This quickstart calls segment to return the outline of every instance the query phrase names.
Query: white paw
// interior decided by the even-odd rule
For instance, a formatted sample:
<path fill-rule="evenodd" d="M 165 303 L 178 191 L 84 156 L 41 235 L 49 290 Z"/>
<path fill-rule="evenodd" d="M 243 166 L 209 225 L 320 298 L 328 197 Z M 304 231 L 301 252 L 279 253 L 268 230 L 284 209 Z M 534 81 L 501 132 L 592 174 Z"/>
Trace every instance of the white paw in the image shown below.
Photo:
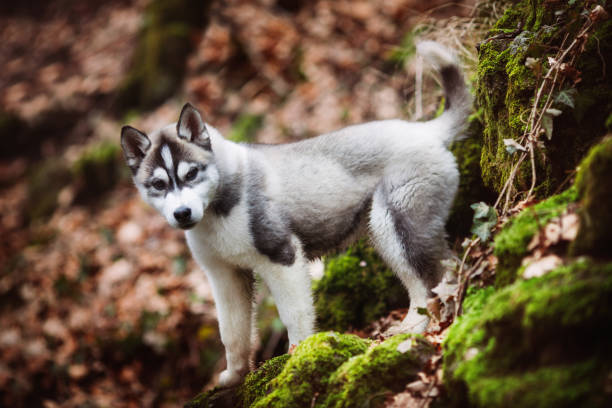
<path fill-rule="evenodd" d="M 242 382 L 245 373 L 243 373 L 233 370 L 227 370 L 227 369 L 220 373 L 219 380 L 219 386 L 224 387 L 231 387 L 239 384 Z"/>

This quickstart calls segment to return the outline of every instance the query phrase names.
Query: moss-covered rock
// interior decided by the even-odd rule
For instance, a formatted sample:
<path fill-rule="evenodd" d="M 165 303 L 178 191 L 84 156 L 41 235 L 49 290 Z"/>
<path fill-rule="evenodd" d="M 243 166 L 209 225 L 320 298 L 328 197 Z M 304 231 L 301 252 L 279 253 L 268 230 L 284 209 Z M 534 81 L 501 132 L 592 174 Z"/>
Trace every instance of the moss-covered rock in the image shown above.
<path fill-rule="evenodd" d="M 351 328 L 360 328 L 382 316 L 388 311 L 409 305 L 408 294 L 399 280 L 385 264 L 371 247 L 362 240 L 344 253 L 334 257 L 327 258 L 324 276 L 320 280 L 313 282 L 313 289 L 315 297 L 315 307 L 319 327 L 323 330 L 345 331 Z"/>
<path fill-rule="evenodd" d="M 285 355 L 278 356 L 267 361 L 258 369 L 247 376 L 241 388 L 239 393 L 242 406 L 247 407 L 251 406 L 264 397 L 269 391 L 268 384 L 281 373 L 287 362 L 290 358 L 290 355 L 284 354 Z"/>
<path fill-rule="evenodd" d="M 575 183 L 581 200 L 580 219 L 580 226 L 577 237 L 570 248 L 570 253 L 575 255 L 584 254 L 608 258 L 612 257 L 612 136 L 608 136 L 591 150 L 581 164 Z"/>
<path fill-rule="evenodd" d="M 328 407 L 340 407 L 375 406 L 374 399 L 384 399 L 386 392 L 395 393 L 402 391 L 406 384 L 416 379 L 418 372 L 422 370 L 425 364 L 434 352 L 433 346 L 420 337 L 408 335 L 398 335 L 370 348 L 363 354 L 351 358 L 339 367 L 331 376 L 328 387 L 327 397 L 321 406 Z"/>
<path fill-rule="evenodd" d="M 464 303 L 465 313 L 453 325 L 444 346 L 444 380 L 449 393 L 448 405 L 483 407 L 576 407 L 599 407 L 610 406 L 612 399 L 608 383 L 612 362 L 609 347 L 612 337 L 612 264 L 601 264 L 583 257 L 567 266 L 561 267 L 540 278 L 517 282 L 496 292 L 492 287 L 470 293 Z"/>
<path fill-rule="evenodd" d="M 187 57 L 195 46 L 195 32 L 202 29 L 207 24 L 207 13 L 212 1 L 192 0 L 154 0 L 148 6 L 145 12 L 142 28 L 135 53 L 132 60 L 132 67 L 118 90 L 116 101 L 116 108 L 121 111 L 133 108 L 151 108 L 173 94 L 178 90 L 185 70 Z"/>
<path fill-rule="evenodd" d="M 496 271 L 496 283 L 498 287 L 512 283 L 516 279 L 517 271 L 521 264 L 522 259 L 528 254 L 527 246 L 538 230 L 544 227 L 549 220 L 562 214 L 570 203 L 575 202 L 578 197 L 577 189 L 572 187 L 562 193 L 553 196 L 537 204 L 527 208 L 509 221 L 497 235 L 494 240 L 494 252 L 498 260 Z"/>
<path fill-rule="evenodd" d="M 184 405 L 185 408 L 192 408 L 225 407 L 229 408 L 244 407 L 249 407 L 268 393 L 268 385 L 270 381 L 280 374 L 290 356 L 286 354 L 271 359 L 265 362 L 261 367 L 247 375 L 243 384 L 239 386 L 225 389 L 218 387 L 200 394 Z"/>
<path fill-rule="evenodd" d="M 92 201 L 99 199 L 100 195 L 114 187 L 121 177 L 121 176 L 128 177 L 127 171 L 120 154 L 120 150 L 117 144 L 106 141 L 104 141 L 87 149 L 74 164 L 72 170 L 73 176 L 78 184 L 78 193 L 76 199 L 83 202 Z"/>
<path fill-rule="evenodd" d="M 477 103 L 483 110 L 483 135 L 484 145 L 481 158 L 482 175 L 485 185 L 499 192 L 508 178 L 513 163 L 502 139 L 517 139 L 523 134 L 535 95 L 539 76 L 544 74 L 548 64 L 547 57 L 553 57 L 567 32 L 574 37 L 586 19 L 584 11 L 593 8 L 592 2 L 583 1 L 567 2 L 550 2 L 542 0 L 522 0 L 508 9 L 489 34 L 489 39 L 482 42 L 479 51 Z M 612 73 L 610 61 L 601 62 L 612 55 L 612 26 L 609 22 L 600 22 L 586 44 L 585 49 L 574 65 L 582 73 L 581 80 L 572 92 L 569 79 L 565 84 L 564 96 L 575 95 L 568 98 L 562 98 L 556 93 L 554 106 L 564 112 L 553 120 L 554 130 L 551 141 L 545 140 L 536 157 L 536 166 L 539 183 L 535 191 L 542 197 L 548 195 L 566 178 L 567 171 L 573 169 L 593 141 L 604 134 L 606 118 L 611 109 L 609 78 Z M 531 166 L 526 160 L 519 169 L 514 184 L 519 191 L 528 189 L 531 182 Z M 542 69 L 541 74 L 526 65 L 527 58 L 533 58 Z M 520 34 L 514 31 L 520 25 Z"/>
<path fill-rule="evenodd" d="M 370 342 L 353 335 L 346 335 L 333 332 L 323 332 L 314 335 L 300 343 L 280 374 L 270 384 L 271 392 L 252 406 L 259 407 L 281 406 L 285 407 L 296 406 L 309 406 L 316 395 L 325 395 L 328 382 L 332 374 L 346 361 L 353 356 L 364 353 L 367 349 Z"/>
<path fill-rule="evenodd" d="M 248 375 L 241 386 L 231 389 L 217 389 L 201 394 L 185 406 L 190 408 L 219 407 L 339 407 L 376 406 L 379 399 L 389 393 L 401 391 L 406 384 L 417 379 L 417 373 L 421 371 L 434 352 L 434 347 L 420 336 L 410 335 L 399 335 L 378 343 L 351 335 L 332 332 L 324 332 L 313 335 L 301 343 L 291 354 L 277 357 L 266 362 L 262 367 Z"/>

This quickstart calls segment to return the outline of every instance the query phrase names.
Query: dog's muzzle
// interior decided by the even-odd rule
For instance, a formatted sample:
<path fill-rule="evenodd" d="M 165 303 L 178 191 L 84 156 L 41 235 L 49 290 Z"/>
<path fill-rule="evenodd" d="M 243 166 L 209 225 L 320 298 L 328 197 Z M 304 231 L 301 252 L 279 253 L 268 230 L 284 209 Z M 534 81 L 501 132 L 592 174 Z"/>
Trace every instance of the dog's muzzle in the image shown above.
<path fill-rule="evenodd" d="M 189 229 L 193 227 L 196 223 L 192 221 L 191 217 L 192 213 L 190 208 L 185 206 L 181 206 L 175 210 L 173 214 L 175 219 L 178 223 L 180 228 L 185 229 Z"/>

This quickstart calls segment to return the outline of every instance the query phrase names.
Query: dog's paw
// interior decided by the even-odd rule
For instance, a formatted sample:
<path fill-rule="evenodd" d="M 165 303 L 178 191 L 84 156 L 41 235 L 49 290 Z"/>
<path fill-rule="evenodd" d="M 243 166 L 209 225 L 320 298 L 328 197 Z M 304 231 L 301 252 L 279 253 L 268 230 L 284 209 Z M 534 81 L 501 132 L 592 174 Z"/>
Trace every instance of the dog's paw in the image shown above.
<path fill-rule="evenodd" d="M 234 370 L 227 370 L 227 369 L 220 373 L 218 386 L 223 387 L 232 387 L 240 384 L 243 379 L 245 374 Z"/>

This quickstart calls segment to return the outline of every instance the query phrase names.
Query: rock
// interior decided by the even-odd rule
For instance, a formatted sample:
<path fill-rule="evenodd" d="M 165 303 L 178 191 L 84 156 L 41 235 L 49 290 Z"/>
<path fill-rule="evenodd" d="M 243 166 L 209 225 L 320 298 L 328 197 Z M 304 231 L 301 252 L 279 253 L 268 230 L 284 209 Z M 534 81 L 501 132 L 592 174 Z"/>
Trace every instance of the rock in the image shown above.
<path fill-rule="evenodd" d="M 421 371 L 434 352 L 434 347 L 420 336 L 410 335 L 398 335 L 381 343 L 377 343 L 351 335 L 332 332 L 322 332 L 314 335 L 305 340 L 294 349 L 291 355 L 287 354 L 269 360 L 262 367 L 248 375 L 242 385 L 233 389 L 216 389 L 200 395 L 185 405 L 186 408 L 222 407 L 290 407 L 347 407 L 362 406 L 367 400 L 371 403 L 391 393 L 403 390 L 405 385 L 418 379 L 417 373 Z M 411 342 L 410 350 L 399 345 Z"/>
<path fill-rule="evenodd" d="M 375 320 L 391 310 L 409 306 L 408 294 L 399 280 L 392 271 L 384 263 L 372 248 L 362 241 L 350 247 L 346 253 L 325 259 L 325 271 L 322 278 L 313 282 L 313 289 L 318 327 L 323 330 L 331 330 L 344 331 L 350 328 L 360 328 Z"/>
<path fill-rule="evenodd" d="M 476 102 L 482 110 L 483 136 L 483 145 L 480 163 L 485 186 L 499 192 L 507 180 L 512 166 L 516 160 L 507 152 L 503 140 L 508 139 L 518 140 L 523 134 L 536 91 L 540 84 L 538 76 L 543 76 L 546 72 L 532 69 L 539 63 L 544 71 L 568 32 L 574 40 L 585 19 L 580 14 L 592 8 L 591 2 L 580 0 L 572 2 L 551 2 L 543 0 L 522 0 L 509 7 L 485 39 L 480 43 L 476 95 Z M 591 145 L 606 132 L 606 119 L 612 110 L 609 81 L 612 71 L 609 57 L 612 53 L 612 19 L 596 22 L 587 37 L 583 51 L 573 64 L 568 64 L 567 71 L 572 70 L 579 78 L 568 77 L 563 84 L 563 94 L 558 90 L 552 96 L 555 100 L 553 108 L 562 113 L 556 117 L 548 116 L 552 139 L 539 137 L 543 144 L 538 147 L 535 157 L 538 184 L 535 191 L 541 198 L 551 194 L 567 178 L 567 172 L 573 169 Z M 527 159 L 519 168 L 514 184 L 518 191 L 528 191 L 531 181 L 531 166 Z"/>
<path fill-rule="evenodd" d="M 75 200 L 80 203 L 94 203 L 98 201 L 101 195 L 113 188 L 122 176 L 127 177 L 127 172 L 126 167 L 120 155 L 120 150 L 118 144 L 106 141 L 104 141 L 88 148 L 78 159 L 73 165 L 72 172 L 77 185 Z"/>
<path fill-rule="evenodd" d="M 541 277 L 515 283 L 497 291 L 492 287 L 471 291 L 464 303 L 465 314 L 460 317 L 451 328 L 444 346 L 444 378 L 449 397 L 444 406 L 497 407 L 604 407 L 612 405 L 612 395 L 605 388 L 608 376 L 612 369 L 612 357 L 609 352 L 612 335 L 610 324 L 612 320 L 612 264 L 581 258 L 569 265 L 560 267 Z"/>
<path fill-rule="evenodd" d="M 536 233 L 550 220 L 561 215 L 566 209 L 569 204 L 575 202 L 578 197 L 577 189 L 572 187 L 564 192 L 553 196 L 537 204 L 527 208 L 509 221 L 496 236 L 494 240 L 494 253 L 498 260 L 496 271 L 496 285 L 500 287 L 514 282 L 517 276 L 517 272 L 523 259 L 528 253 L 528 245 Z"/>
<path fill-rule="evenodd" d="M 609 258 L 612 252 L 612 135 L 608 135 L 602 142 L 594 147 L 580 165 L 576 183 L 582 205 L 579 212 L 580 220 L 580 225 L 577 236 L 569 251 L 574 255 L 588 254 L 593 256 Z"/>

